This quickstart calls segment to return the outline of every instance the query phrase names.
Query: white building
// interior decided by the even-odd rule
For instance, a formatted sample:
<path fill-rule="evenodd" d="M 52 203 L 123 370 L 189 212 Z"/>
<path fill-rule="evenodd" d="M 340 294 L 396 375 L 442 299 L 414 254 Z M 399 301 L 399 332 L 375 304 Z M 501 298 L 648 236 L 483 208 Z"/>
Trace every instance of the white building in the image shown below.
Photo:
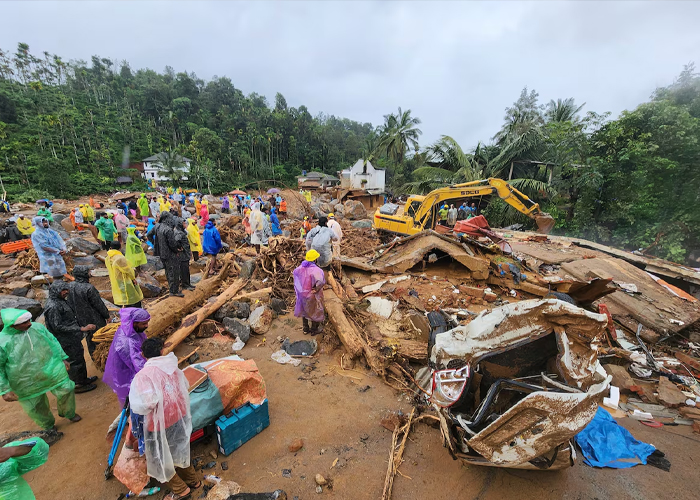
<path fill-rule="evenodd" d="M 363 189 L 368 191 L 373 194 L 385 193 L 385 171 L 374 167 L 369 160 L 360 159 L 349 169 L 344 170 L 339 173 L 340 177 L 340 186 L 344 189 Z"/>
<path fill-rule="evenodd" d="M 147 182 L 153 180 L 157 182 L 171 180 L 166 176 L 164 175 L 163 168 L 161 161 L 161 158 L 164 154 L 167 158 L 168 153 L 160 153 L 157 155 L 153 155 L 143 160 L 143 165 L 144 177 Z M 184 167 L 182 169 L 183 175 L 182 180 L 187 180 L 187 175 L 189 171 L 192 160 L 185 157 L 179 156 L 179 159 L 184 163 Z"/>

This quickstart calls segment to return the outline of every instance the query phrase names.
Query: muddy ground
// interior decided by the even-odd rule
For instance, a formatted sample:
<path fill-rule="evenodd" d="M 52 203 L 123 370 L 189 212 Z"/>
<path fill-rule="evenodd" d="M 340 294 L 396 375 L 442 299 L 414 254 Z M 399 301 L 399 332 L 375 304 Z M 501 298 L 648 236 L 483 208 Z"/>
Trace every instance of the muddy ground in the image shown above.
<path fill-rule="evenodd" d="M 376 377 L 362 370 L 339 374 L 337 360 L 333 354 L 323 353 L 317 355 L 310 374 L 304 373 L 303 366 L 280 365 L 269 358 L 277 347 L 273 339 L 286 334 L 294 341 L 303 338 L 298 321 L 289 315 L 276 320 L 264 346 L 256 346 L 263 338 L 253 336 L 240 355 L 255 360 L 267 384 L 271 426 L 228 457 L 219 457 L 217 466 L 209 472 L 237 482 L 248 492 L 270 491 L 280 488 L 286 491 L 290 500 L 328 497 L 352 500 L 381 498 L 392 434 L 378 424 L 383 416 L 392 410 L 410 411 L 410 399 L 398 394 Z M 439 431 L 422 423 L 417 424 L 407 445 L 404 462 L 394 483 L 393 499 L 540 499 L 547 498 L 580 499 L 644 499 L 671 498 L 681 500 L 697 498 L 700 460 L 700 437 L 685 426 L 652 429 L 626 418 L 620 421 L 639 439 L 653 444 L 666 453 L 672 464 L 671 473 L 648 466 L 639 466 L 625 470 L 596 470 L 579 463 L 574 467 L 560 472 L 524 471 L 467 466 L 452 460 L 442 445 Z M 57 418 L 58 429 L 66 435 L 51 448 L 48 463 L 25 476 L 38 499 L 115 500 L 127 490 L 114 478 L 106 482 L 103 475 L 111 443 L 105 440 L 106 429 L 120 409 L 115 395 L 101 382 L 97 390 L 75 396 L 83 422 L 73 424 Z M 0 401 L 0 428 L 3 433 L 37 428 L 18 405 Z M 203 360 L 230 355 L 230 345 L 210 340 L 197 340 Z M 333 481 L 333 488 L 317 495 L 313 477 L 318 473 Z M 304 439 L 304 448 L 295 454 L 288 451 L 288 444 L 296 438 Z M 206 455 L 216 444 L 194 446 L 193 456 Z M 282 469 L 292 469 L 291 478 L 282 477 Z M 220 462 L 228 461 L 228 471 L 222 471 Z M 192 346 L 181 346 L 182 354 L 191 350 Z M 191 498 L 198 499 L 202 490 L 196 490 Z M 164 493 L 149 497 L 158 500 Z M 91 374 L 98 374 L 91 364 Z"/>

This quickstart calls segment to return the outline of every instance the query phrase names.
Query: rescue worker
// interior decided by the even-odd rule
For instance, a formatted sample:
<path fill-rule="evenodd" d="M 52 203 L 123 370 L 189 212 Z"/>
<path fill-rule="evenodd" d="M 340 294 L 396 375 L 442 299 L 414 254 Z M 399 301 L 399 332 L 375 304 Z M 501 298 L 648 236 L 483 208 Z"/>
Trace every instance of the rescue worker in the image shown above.
<path fill-rule="evenodd" d="M 320 256 L 319 252 L 313 249 L 306 252 L 305 259 L 300 266 L 293 271 L 293 277 L 296 300 L 294 315 L 297 317 L 302 317 L 304 334 L 316 335 L 322 332 L 321 323 L 325 320 L 323 298 L 323 288 L 326 282 L 323 270 L 314 263 Z"/>
<path fill-rule="evenodd" d="M 139 286 L 136 281 L 136 276 L 134 270 L 129 264 L 126 258 L 119 250 L 120 247 L 118 242 L 112 242 L 112 248 L 107 252 L 107 256 L 105 262 L 109 275 L 113 299 L 113 303 L 122 307 L 141 307 L 141 302 L 143 298 L 143 294 Z"/>
<path fill-rule="evenodd" d="M 154 219 L 158 220 L 158 218 L 160 214 L 160 204 L 156 199 L 154 196 L 149 204 L 151 215 Z"/>
<path fill-rule="evenodd" d="M 201 205 L 200 214 L 200 224 L 202 227 L 206 226 L 206 225 L 209 220 L 209 211 L 208 202 L 207 200 L 203 200 Z"/>
<path fill-rule="evenodd" d="M 149 338 L 142 343 L 142 354 L 147 359 L 142 369 L 135 376 L 130 386 L 129 397 L 132 413 L 132 422 L 138 422 L 133 427 L 138 439 L 140 453 L 146 456 L 147 474 L 161 483 L 166 483 L 173 490 L 163 500 L 189 499 L 192 495 L 192 490 L 200 487 L 202 482 L 190 461 L 190 438 L 192 431 L 192 420 L 190 408 L 189 383 L 183 372 L 178 367 L 178 359 L 173 352 L 163 355 L 164 344 L 161 338 Z"/>
<path fill-rule="evenodd" d="M 279 204 L 279 210 L 280 214 L 286 214 L 287 210 L 287 203 L 285 199 L 282 199 L 280 203 Z"/>
<path fill-rule="evenodd" d="M 96 325 L 91 323 L 81 327 L 78 322 L 75 311 L 71 307 L 67 300 L 70 290 L 70 285 L 62 281 L 55 281 L 49 288 L 49 297 L 45 306 L 44 313 L 46 328 L 55 336 L 68 358 L 70 364 L 69 375 L 71 379 L 76 385 L 75 393 L 87 392 L 95 389 L 97 377 L 87 377 L 87 367 L 84 356 L 83 339 L 83 333 L 96 331 Z"/>
<path fill-rule="evenodd" d="M 340 257 L 340 247 L 343 234 L 341 226 L 337 220 L 335 220 L 335 216 L 332 212 L 328 216 L 328 226 L 335 234 L 338 240 L 333 240 L 332 244 L 333 256 L 336 257 Z"/>
<path fill-rule="evenodd" d="M 332 260 L 332 241 L 337 241 L 337 236 L 331 229 L 327 227 L 327 218 L 323 216 L 319 218 L 318 225 L 308 232 L 306 239 L 306 251 L 313 249 L 320 253 L 316 264 L 322 268 L 327 268 L 330 264 Z"/>
<path fill-rule="evenodd" d="M 67 274 L 65 263 L 63 259 L 67 249 L 65 243 L 58 233 L 54 230 L 49 228 L 49 224 L 48 220 L 42 217 L 35 217 L 34 222 L 36 229 L 31 235 L 32 243 L 40 262 L 40 272 L 55 278 L 62 276 L 69 281 L 73 281 L 73 277 Z"/>
<path fill-rule="evenodd" d="M 105 326 L 110 317 L 108 309 L 104 303 L 98 291 L 94 285 L 90 284 L 89 266 L 82 265 L 74 266 L 73 275 L 76 281 L 70 284 L 70 291 L 68 295 L 68 300 L 69 304 L 75 313 L 77 321 L 80 327 L 85 327 L 92 324 L 95 328 L 87 332 L 86 338 L 86 342 L 91 358 L 96 348 L 96 344 L 93 340 L 94 333 Z"/>
<path fill-rule="evenodd" d="M 53 222 L 54 220 L 52 214 L 52 213 L 46 205 L 42 205 L 40 209 L 38 210 L 37 215 L 38 216 L 45 217 L 49 222 Z"/>
<path fill-rule="evenodd" d="M 24 411 L 44 430 L 55 428 L 55 421 L 46 393 L 50 392 L 56 397 L 58 414 L 74 422 L 79 422 L 82 418 L 75 413 L 75 385 L 70 379 L 68 373 L 68 357 L 57 340 L 42 324 L 33 322 L 31 313 L 25 310 L 15 309 L 3 309 L 0 313 L 4 327 L 0 333 L 0 392 L 4 401 L 9 402 L 19 401 Z"/>
<path fill-rule="evenodd" d="M 98 229 L 100 242 L 103 250 L 109 250 L 114 239 L 114 235 L 116 231 L 116 227 L 112 219 L 111 220 L 106 212 L 99 213 L 100 219 L 93 225 Z"/>
<path fill-rule="evenodd" d="M 254 202 L 251 208 L 251 212 L 249 215 L 249 219 L 251 234 L 251 244 L 256 248 L 256 253 L 260 253 L 260 245 L 267 245 L 267 239 L 265 235 L 265 217 L 260 208 L 260 202 Z"/>
<path fill-rule="evenodd" d="M 19 231 L 16 225 L 16 222 L 11 219 L 6 221 L 5 229 L 5 233 L 9 241 L 12 242 L 27 238 Z"/>
<path fill-rule="evenodd" d="M 116 332 L 108 353 L 103 380 L 117 395 L 120 405 L 124 405 L 129 393 L 129 388 L 136 373 L 144 367 L 145 359 L 141 353 L 142 344 L 147 338 L 145 333 L 151 316 L 145 309 L 128 307 L 120 310 L 120 325 Z"/>
<path fill-rule="evenodd" d="M 208 265 L 208 269 L 207 274 L 213 274 L 218 266 L 217 256 L 223 247 L 219 231 L 215 226 L 215 222 L 211 219 L 207 224 L 203 234 L 202 245 L 203 252 L 212 256 Z"/>
<path fill-rule="evenodd" d="M 21 476 L 26 473 L 37 468 L 45 463 L 48 459 L 49 445 L 40 436 L 11 442 L 0 448 L 0 498 L 4 499 L 27 500 L 35 500 L 35 497 L 28 483 Z"/>
<path fill-rule="evenodd" d="M 198 261 L 199 257 L 203 251 L 202 246 L 202 242 L 196 222 L 192 217 L 187 219 L 188 224 L 186 228 L 190 247 L 194 261 Z"/>
<path fill-rule="evenodd" d="M 441 224 L 446 225 L 447 221 L 448 213 L 448 209 L 446 204 L 444 204 L 441 208 L 438 213 L 439 217 L 439 220 Z"/>
<path fill-rule="evenodd" d="M 230 201 L 228 196 L 224 194 L 222 201 L 222 213 L 230 214 Z"/>
<path fill-rule="evenodd" d="M 154 254 L 160 257 L 165 269 L 168 282 L 170 295 L 180 297 L 184 297 L 179 288 L 180 278 L 179 273 L 180 267 L 178 255 L 178 248 L 175 240 L 174 229 L 176 222 L 176 218 L 171 213 L 166 211 L 161 213 L 160 222 L 156 229 Z"/>
<path fill-rule="evenodd" d="M 17 227 L 20 232 L 25 238 L 30 236 L 36 229 L 33 225 L 31 220 L 27 218 L 22 214 L 19 214 L 16 223 Z"/>
<path fill-rule="evenodd" d="M 141 218 L 142 222 L 146 223 L 148 219 L 149 215 L 149 205 L 148 200 L 145 193 L 141 193 L 141 194 L 137 202 L 138 208 L 138 212 Z"/>
<path fill-rule="evenodd" d="M 271 210 L 270 218 L 271 232 L 272 236 L 278 236 L 284 234 L 280 226 L 280 222 L 276 212 L 278 208 L 274 207 Z"/>
<path fill-rule="evenodd" d="M 126 228 L 127 233 L 125 249 L 125 257 L 131 267 L 136 270 L 138 267 L 147 263 L 147 257 L 141 245 L 141 240 L 136 236 L 135 231 L 136 229 L 133 225 Z"/>
<path fill-rule="evenodd" d="M 191 256 L 191 250 L 186 227 L 190 224 L 185 220 L 180 218 L 176 218 L 176 222 L 174 230 L 175 240 L 178 247 L 178 255 L 180 283 L 183 290 L 194 290 L 194 288 L 191 284 L 190 279 L 190 274 L 189 263 Z"/>
<path fill-rule="evenodd" d="M 448 212 L 447 223 L 449 227 L 454 227 L 455 224 L 457 220 L 458 211 L 457 210 L 453 204 L 451 204 L 449 209 Z"/>

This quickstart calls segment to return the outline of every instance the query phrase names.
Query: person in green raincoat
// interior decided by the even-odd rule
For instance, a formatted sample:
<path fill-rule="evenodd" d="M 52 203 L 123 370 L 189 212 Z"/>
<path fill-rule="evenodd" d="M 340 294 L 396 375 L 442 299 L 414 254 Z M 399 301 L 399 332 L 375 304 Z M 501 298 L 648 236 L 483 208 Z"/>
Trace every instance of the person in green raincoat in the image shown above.
<path fill-rule="evenodd" d="M 42 324 L 33 322 L 31 313 L 24 310 L 7 308 L 0 311 L 0 317 L 4 326 L 0 334 L 0 393 L 5 402 L 18 402 L 35 423 L 45 430 L 54 428 L 55 421 L 46 393 L 50 392 L 56 397 L 58 414 L 74 422 L 80 421 L 81 417 L 75 413 L 75 385 L 68 376 L 68 357 L 57 340 Z"/>
<path fill-rule="evenodd" d="M 135 269 L 139 266 L 147 263 L 147 257 L 141 245 L 141 242 L 135 234 L 135 227 L 130 225 L 127 229 L 127 234 L 125 256 L 130 266 Z"/>
<path fill-rule="evenodd" d="M 52 222 L 54 221 L 52 214 L 52 212 L 44 205 L 38 210 L 37 215 L 37 216 L 41 216 Z"/>
<path fill-rule="evenodd" d="M 0 449 L 0 499 L 27 500 L 35 500 L 35 497 L 28 483 L 20 476 L 43 465 L 48 460 L 49 446 L 43 439 L 37 437 L 8 443 Z"/>
<path fill-rule="evenodd" d="M 116 228 L 112 219 L 110 219 L 107 213 L 104 212 L 100 214 L 100 218 L 94 225 L 99 231 L 99 238 L 101 241 L 103 250 L 108 250 L 111 248 L 111 244 L 114 239 L 114 235 L 116 232 Z"/>
<path fill-rule="evenodd" d="M 142 222 L 146 223 L 149 216 L 149 203 L 145 193 L 141 193 L 141 194 L 137 202 L 140 217 L 142 218 Z"/>

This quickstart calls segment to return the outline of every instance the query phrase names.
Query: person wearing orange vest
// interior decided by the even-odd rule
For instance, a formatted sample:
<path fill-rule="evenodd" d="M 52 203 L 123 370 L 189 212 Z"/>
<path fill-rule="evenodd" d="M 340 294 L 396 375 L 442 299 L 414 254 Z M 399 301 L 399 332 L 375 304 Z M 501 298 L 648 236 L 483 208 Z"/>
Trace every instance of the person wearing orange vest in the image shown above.
<path fill-rule="evenodd" d="M 285 199 L 282 199 L 279 205 L 279 210 L 280 214 L 286 214 L 287 210 L 287 203 Z"/>

